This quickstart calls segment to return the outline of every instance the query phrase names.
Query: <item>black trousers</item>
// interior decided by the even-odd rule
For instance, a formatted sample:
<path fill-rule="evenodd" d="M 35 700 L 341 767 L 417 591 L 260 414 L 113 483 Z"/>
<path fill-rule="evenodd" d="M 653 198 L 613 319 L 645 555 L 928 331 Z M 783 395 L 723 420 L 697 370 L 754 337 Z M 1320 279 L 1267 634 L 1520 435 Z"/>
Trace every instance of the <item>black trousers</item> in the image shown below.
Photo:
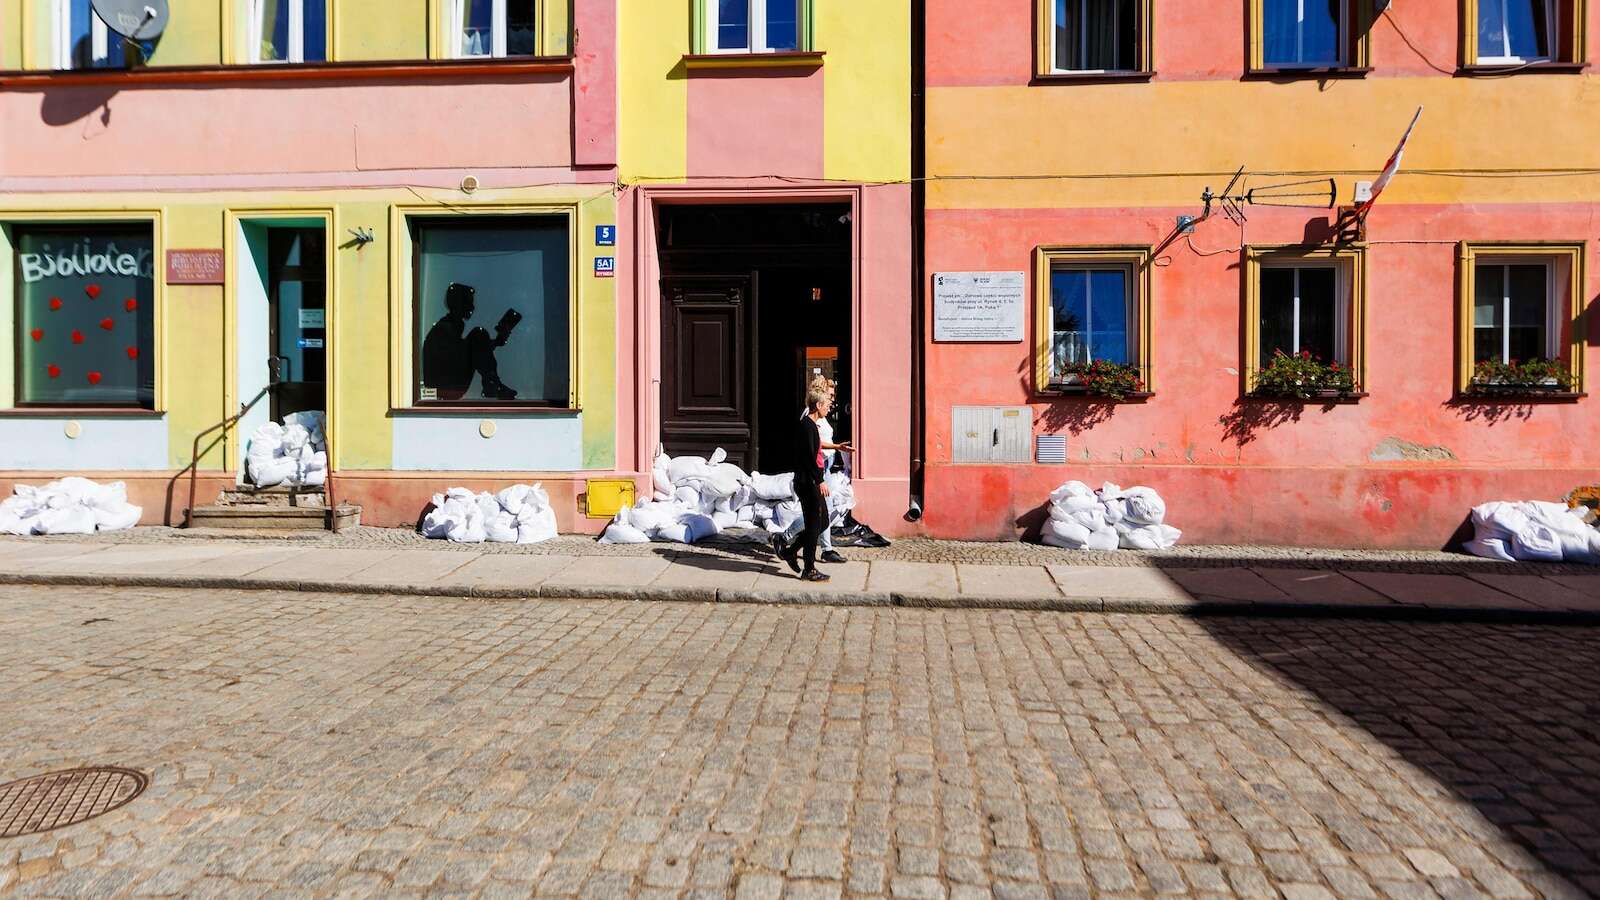
<path fill-rule="evenodd" d="M 799 551 L 803 554 L 804 564 L 804 572 L 814 570 L 818 539 L 829 521 L 824 500 L 817 485 L 806 483 L 797 478 L 795 485 L 795 492 L 801 504 L 804 528 L 796 540 Z"/>

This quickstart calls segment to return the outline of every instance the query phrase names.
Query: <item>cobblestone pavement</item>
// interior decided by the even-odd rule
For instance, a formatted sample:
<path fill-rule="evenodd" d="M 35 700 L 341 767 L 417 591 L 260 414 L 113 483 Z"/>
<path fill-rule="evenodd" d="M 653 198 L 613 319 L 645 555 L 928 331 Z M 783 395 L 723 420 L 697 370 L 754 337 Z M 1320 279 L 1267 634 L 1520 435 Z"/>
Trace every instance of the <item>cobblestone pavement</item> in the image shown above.
<path fill-rule="evenodd" d="M 1182 893 L 1271 897 L 1575 897 L 1600 890 L 1600 630 L 1591 628 L 1078 615 L 1013 612 L 592 602 L 488 603 L 424 598 L 0 587 L 0 779 L 82 764 L 125 764 L 153 774 L 152 788 L 131 804 L 82 826 L 0 842 L 0 894 L 280 896 L 406 894 L 764 897 L 892 894 L 905 897 L 1064 897 Z"/>
<path fill-rule="evenodd" d="M 985 564 L 1203 568 L 1266 564 L 1281 568 L 1332 569 L 1437 574 L 1512 574 L 1587 575 L 1596 573 L 1595 567 L 1560 563 L 1508 563 L 1457 553 L 1417 550 L 1368 550 L 1281 546 L 1179 545 L 1167 551 L 1071 551 L 1033 543 L 953 541 L 914 538 L 894 541 L 889 548 L 840 547 L 849 558 L 856 560 Z M 603 545 L 584 535 L 565 535 L 540 544 L 455 544 L 442 540 L 430 540 L 407 528 L 358 527 L 341 532 L 243 532 L 232 530 L 141 527 L 133 530 L 82 536 L 67 535 L 29 538 L 39 542 L 138 544 L 193 543 L 197 541 L 263 542 L 338 549 L 416 548 L 502 554 L 639 557 L 681 552 L 737 557 L 766 542 L 765 533 L 731 534 L 691 547 L 677 544 Z"/>

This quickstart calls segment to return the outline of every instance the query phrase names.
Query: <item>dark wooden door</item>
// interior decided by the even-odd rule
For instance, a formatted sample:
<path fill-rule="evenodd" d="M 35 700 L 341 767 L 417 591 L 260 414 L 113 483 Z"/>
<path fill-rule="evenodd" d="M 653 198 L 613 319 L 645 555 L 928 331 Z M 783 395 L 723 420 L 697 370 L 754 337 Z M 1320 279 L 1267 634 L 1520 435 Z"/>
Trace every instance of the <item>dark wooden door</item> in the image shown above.
<path fill-rule="evenodd" d="M 676 277 L 663 278 L 662 347 L 662 436 L 667 454 L 709 456 L 718 446 L 726 450 L 730 462 L 749 469 L 759 456 L 755 438 L 757 402 L 753 392 L 755 308 L 755 278 L 749 275 Z"/>

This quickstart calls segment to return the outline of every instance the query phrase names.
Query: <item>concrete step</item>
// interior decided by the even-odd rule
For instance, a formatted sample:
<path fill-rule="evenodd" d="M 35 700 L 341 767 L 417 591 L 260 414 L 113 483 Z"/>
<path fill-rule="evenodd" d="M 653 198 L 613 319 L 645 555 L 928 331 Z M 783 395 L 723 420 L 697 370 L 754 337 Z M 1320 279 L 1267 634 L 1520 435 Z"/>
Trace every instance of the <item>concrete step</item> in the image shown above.
<path fill-rule="evenodd" d="M 324 530 L 339 531 L 359 525 L 361 508 L 354 505 L 342 504 L 333 511 L 325 507 L 248 505 L 240 506 L 215 505 L 196 508 L 190 517 L 189 526 L 195 528 L 262 530 Z"/>
<path fill-rule="evenodd" d="M 317 508 L 326 506 L 326 495 L 322 487 L 293 488 L 280 486 L 269 488 L 256 488 L 246 485 L 223 491 L 214 505 L 221 507 L 306 507 Z"/>

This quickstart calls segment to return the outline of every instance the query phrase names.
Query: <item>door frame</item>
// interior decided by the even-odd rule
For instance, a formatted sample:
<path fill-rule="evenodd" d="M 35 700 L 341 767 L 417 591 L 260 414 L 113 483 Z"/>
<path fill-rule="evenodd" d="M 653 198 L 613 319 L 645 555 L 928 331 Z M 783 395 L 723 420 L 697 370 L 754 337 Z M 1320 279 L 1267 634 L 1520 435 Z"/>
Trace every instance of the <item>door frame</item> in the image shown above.
<path fill-rule="evenodd" d="M 333 457 L 341 443 L 337 438 L 338 415 L 336 408 L 338 370 L 336 352 L 337 290 L 334 261 L 338 248 L 335 238 L 338 222 L 336 207 L 285 206 L 231 207 L 225 211 L 224 246 L 224 417 L 236 414 L 241 403 L 251 398 L 240 396 L 239 371 L 240 361 L 239 330 L 241 322 L 239 307 L 240 281 L 245 275 L 240 266 L 244 259 L 240 252 L 244 226 L 316 228 L 320 222 L 325 234 L 325 336 L 326 376 L 324 409 L 330 446 L 329 469 L 336 469 L 339 461 Z M 224 470 L 243 473 L 243 436 L 224 442 Z M 263 281 L 263 293 L 269 288 Z"/>
<path fill-rule="evenodd" d="M 635 391 L 638 399 L 634 449 L 637 472 L 648 473 L 662 440 L 662 276 L 657 227 L 659 207 L 679 205 L 767 205 L 837 203 L 848 205 L 851 218 L 850 262 L 852 358 L 860 365 L 863 328 L 862 204 L 864 189 L 859 184 L 810 188 L 702 188 L 691 186 L 660 186 L 636 188 L 634 192 L 633 224 L 635 228 L 633 281 L 635 312 L 634 350 L 637 360 Z M 859 445 L 851 463 L 858 478 L 872 471 L 873 449 Z M 862 410 L 861 376 L 851 378 L 850 399 L 853 409 Z"/>

